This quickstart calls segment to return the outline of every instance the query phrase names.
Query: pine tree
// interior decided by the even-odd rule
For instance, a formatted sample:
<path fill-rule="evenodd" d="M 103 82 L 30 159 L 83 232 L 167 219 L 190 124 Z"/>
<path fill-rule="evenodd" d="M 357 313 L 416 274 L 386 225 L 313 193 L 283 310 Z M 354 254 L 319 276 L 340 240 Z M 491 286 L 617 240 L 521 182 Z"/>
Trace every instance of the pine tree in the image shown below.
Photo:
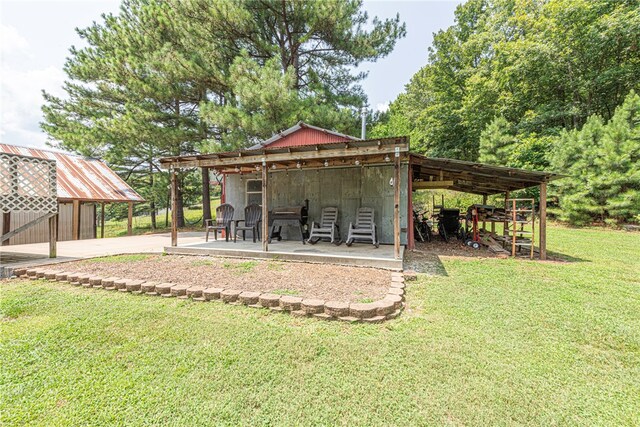
<path fill-rule="evenodd" d="M 511 155 L 517 140 L 513 134 L 513 130 L 511 125 L 502 115 L 494 119 L 482 132 L 480 136 L 479 161 L 485 163 L 504 166 L 511 166 Z"/>
<path fill-rule="evenodd" d="M 621 222 L 638 220 L 637 216 L 640 210 L 640 97 L 632 90 L 621 106 L 617 108 L 611 120 L 606 125 L 600 116 L 591 116 L 582 129 L 563 132 L 556 144 L 551 160 L 554 169 L 571 176 L 554 184 L 560 203 L 560 218 L 575 224 L 585 224 L 592 221 Z"/>

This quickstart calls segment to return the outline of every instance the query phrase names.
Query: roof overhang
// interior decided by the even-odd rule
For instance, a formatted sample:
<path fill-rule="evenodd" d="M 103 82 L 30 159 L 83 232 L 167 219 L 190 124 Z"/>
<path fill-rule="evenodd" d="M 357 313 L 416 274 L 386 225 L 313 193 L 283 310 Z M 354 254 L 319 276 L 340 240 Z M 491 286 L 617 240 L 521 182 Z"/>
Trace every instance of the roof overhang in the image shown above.
<path fill-rule="evenodd" d="M 219 173 L 253 173 L 264 165 L 271 169 L 282 170 L 301 168 L 308 169 L 330 167 L 352 167 L 387 164 L 397 155 L 402 163 L 411 163 L 413 189 L 425 188 L 434 189 L 444 188 L 469 193 L 490 195 L 532 187 L 562 177 L 558 174 L 540 171 L 532 171 L 450 159 L 428 157 L 410 152 L 409 137 L 396 137 L 318 144 L 319 145 L 252 149 L 218 153 L 160 158 L 161 168 L 168 169 L 204 167 L 214 169 Z"/>
<path fill-rule="evenodd" d="M 340 167 L 383 163 L 390 160 L 397 152 L 403 162 L 408 162 L 409 146 L 409 137 L 392 137 L 387 138 L 317 144 L 312 146 L 303 146 L 253 149 L 219 153 L 161 158 L 160 162 L 162 169 L 203 167 L 212 168 L 222 173 L 253 171 L 265 164 L 269 166 L 284 169 L 302 167 L 306 168 L 325 167 Z"/>
<path fill-rule="evenodd" d="M 411 153 L 411 161 L 413 176 L 414 189 L 424 188 L 429 189 L 449 189 L 462 192 L 487 195 L 495 194 L 518 190 L 536 186 L 562 177 L 562 175 L 544 171 L 533 171 L 451 159 L 433 158 Z"/>

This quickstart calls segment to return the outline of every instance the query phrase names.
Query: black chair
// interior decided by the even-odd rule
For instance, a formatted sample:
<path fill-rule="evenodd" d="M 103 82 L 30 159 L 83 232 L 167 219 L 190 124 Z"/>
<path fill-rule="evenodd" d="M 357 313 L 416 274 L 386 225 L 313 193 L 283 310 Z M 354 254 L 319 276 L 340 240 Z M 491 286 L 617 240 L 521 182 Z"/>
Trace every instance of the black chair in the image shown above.
<path fill-rule="evenodd" d="M 262 219 L 262 208 L 256 204 L 251 204 L 246 206 L 244 212 L 244 220 L 235 220 L 234 235 L 234 242 L 237 242 L 238 231 L 242 231 L 243 240 L 246 240 L 246 231 L 251 231 L 252 233 L 254 243 L 256 242 L 256 238 L 261 238 L 259 232 Z M 240 227 L 239 223 L 244 223 L 244 225 Z"/>
<path fill-rule="evenodd" d="M 205 220 L 206 234 L 205 241 L 208 242 L 209 232 L 213 229 L 215 241 L 217 239 L 217 233 L 220 229 L 225 231 L 225 238 L 228 242 L 231 231 L 231 226 L 234 214 L 234 209 L 232 205 L 228 204 L 223 204 L 216 208 L 216 220 L 211 219 Z"/>

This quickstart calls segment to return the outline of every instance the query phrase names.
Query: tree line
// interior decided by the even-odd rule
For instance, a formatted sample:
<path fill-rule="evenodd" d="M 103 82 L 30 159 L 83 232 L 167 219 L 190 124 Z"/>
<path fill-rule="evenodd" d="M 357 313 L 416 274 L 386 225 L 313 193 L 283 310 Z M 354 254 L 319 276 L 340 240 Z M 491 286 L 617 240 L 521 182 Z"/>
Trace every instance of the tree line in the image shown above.
<path fill-rule="evenodd" d="M 163 157 L 242 148 L 269 137 L 301 120 L 354 135 L 358 128 L 358 111 L 367 101 L 360 84 L 366 73 L 354 73 L 354 68 L 364 61 L 374 61 L 390 53 L 398 39 L 405 35 L 405 27 L 398 16 L 392 19 L 370 19 L 360 0 L 340 0 L 300 2 L 263 0 L 218 1 L 214 0 L 124 0 L 118 14 L 107 14 L 88 28 L 76 30 L 88 47 L 71 49 L 64 68 L 67 78 L 64 85 L 65 96 L 57 97 L 44 92 L 42 129 L 49 135 L 51 144 L 60 148 L 105 159 L 147 200 L 153 228 L 156 224 L 155 210 L 168 206 L 168 176 L 159 168 L 158 159 Z M 178 226 L 184 226 L 183 205 L 195 196 L 203 200 L 204 219 L 211 217 L 209 198 L 209 173 L 204 169 L 199 177 L 192 171 L 181 172 L 178 177 Z"/>
<path fill-rule="evenodd" d="M 456 9 L 454 25 L 435 34 L 424 67 L 417 72 L 374 129 L 374 135 L 409 134 L 413 148 L 429 155 L 539 170 L 550 169 L 570 176 L 552 186 L 556 214 L 562 219 L 578 224 L 600 221 L 615 222 L 640 221 L 640 113 L 637 94 L 640 89 L 640 2 L 635 0 L 469 0 Z"/>

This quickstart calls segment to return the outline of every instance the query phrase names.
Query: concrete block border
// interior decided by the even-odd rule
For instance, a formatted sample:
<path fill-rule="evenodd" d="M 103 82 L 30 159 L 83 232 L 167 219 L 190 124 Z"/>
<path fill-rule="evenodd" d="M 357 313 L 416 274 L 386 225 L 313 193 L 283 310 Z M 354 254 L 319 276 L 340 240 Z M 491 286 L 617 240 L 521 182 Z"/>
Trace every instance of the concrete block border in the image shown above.
<path fill-rule="evenodd" d="M 301 317 L 311 317 L 324 320 L 337 320 L 352 323 L 378 323 L 397 318 L 405 308 L 405 281 L 416 280 L 417 276 L 414 271 L 392 272 L 388 290 L 384 298 L 374 302 L 364 303 L 337 301 L 329 301 L 285 295 L 247 291 L 239 289 L 210 287 L 199 285 L 192 286 L 181 284 L 166 283 L 113 277 L 100 277 L 81 273 L 53 270 L 46 267 L 40 268 L 21 268 L 14 270 L 14 276 L 21 278 L 65 282 L 77 286 L 108 290 L 117 290 L 124 293 L 140 294 L 152 296 L 173 297 L 180 299 L 191 299 L 195 301 L 214 301 L 287 313 Z"/>

